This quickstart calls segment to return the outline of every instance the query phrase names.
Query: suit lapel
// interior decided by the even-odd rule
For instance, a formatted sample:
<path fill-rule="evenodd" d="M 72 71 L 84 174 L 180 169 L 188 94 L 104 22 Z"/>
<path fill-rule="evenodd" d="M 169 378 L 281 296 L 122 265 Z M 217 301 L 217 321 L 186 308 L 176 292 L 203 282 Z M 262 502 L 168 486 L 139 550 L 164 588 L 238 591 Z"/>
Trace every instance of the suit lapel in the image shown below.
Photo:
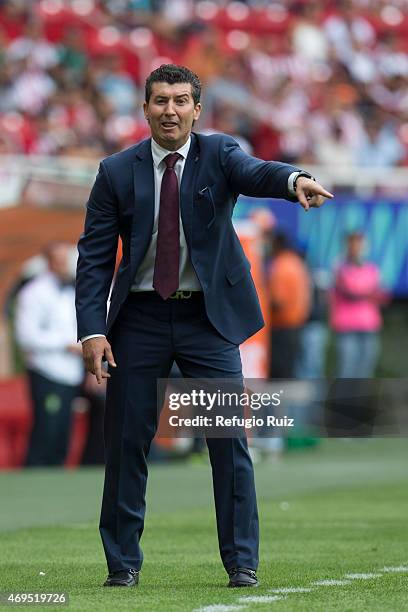
<path fill-rule="evenodd" d="M 147 139 L 141 145 L 137 152 L 137 159 L 133 164 L 134 193 L 135 197 L 134 214 L 133 213 L 131 240 L 131 261 L 132 267 L 137 266 L 144 255 L 150 242 L 153 229 L 155 196 L 154 193 L 154 180 L 153 163 L 151 151 L 151 140 Z"/>
<path fill-rule="evenodd" d="M 191 133 L 191 145 L 186 160 L 181 182 L 180 191 L 180 204 L 183 227 L 189 251 L 191 252 L 192 231 L 193 213 L 193 209 L 195 186 L 196 177 L 199 164 L 199 152 L 198 140 L 195 134 Z"/>

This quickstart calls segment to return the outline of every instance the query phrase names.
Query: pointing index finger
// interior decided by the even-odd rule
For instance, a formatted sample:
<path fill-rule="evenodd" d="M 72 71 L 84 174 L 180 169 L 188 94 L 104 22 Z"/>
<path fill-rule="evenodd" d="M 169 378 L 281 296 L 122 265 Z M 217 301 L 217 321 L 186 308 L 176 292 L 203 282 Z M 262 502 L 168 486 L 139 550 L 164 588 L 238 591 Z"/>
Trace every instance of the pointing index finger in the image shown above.
<path fill-rule="evenodd" d="M 317 193 L 324 196 L 324 197 L 332 199 L 334 196 L 332 193 L 324 189 L 320 184 L 316 184 L 315 186 L 316 190 Z"/>

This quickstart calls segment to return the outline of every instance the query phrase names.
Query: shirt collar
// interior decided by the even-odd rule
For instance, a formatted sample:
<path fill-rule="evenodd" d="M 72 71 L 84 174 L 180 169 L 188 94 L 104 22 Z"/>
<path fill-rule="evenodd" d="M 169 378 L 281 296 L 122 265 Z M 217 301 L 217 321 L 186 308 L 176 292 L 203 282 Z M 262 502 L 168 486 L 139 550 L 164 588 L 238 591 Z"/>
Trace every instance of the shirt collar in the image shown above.
<path fill-rule="evenodd" d="M 171 151 L 167 150 L 162 147 L 151 137 L 151 147 L 154 166 L 158 167 L 165 157 L 169 154 L 177 152 L 185 159 L 187 157 L 191 143 L 191 137 L 190 135 L 186 143 L 176 151 Z"/>

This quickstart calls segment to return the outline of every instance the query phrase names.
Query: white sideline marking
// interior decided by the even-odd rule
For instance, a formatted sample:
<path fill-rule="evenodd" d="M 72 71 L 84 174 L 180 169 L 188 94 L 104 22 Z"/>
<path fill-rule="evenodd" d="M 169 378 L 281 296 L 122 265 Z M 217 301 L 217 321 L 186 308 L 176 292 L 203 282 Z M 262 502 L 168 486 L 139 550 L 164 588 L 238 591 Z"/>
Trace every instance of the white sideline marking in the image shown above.
<path fill-rule="evenodd" d="M 193 610 L 193 612 L 233 612 L 239 610 L 243 610 L 247 607 L 246 606 L 238 605 L 233 605 L 213 604 L 215 605 L 211 605 Z"/>
<path fill-rule="evenodd" d="M 278 594 L 301 593 L 307 593 L 313 591 L 314 589 L 310 587 L 284 587 L 280 588 L 270 589 L 269 592 Z"/>
<path fill-rule="evenodd" d="M 352 584 L 350 580 L 328 579 L 324 580 L 323 580 L 312 582 L 313 585 L 318 586 L 340 586 Z"/>
<path fill-rule="evenodd" d="M 252 596 L 242 597 L 237 600 L 241 603 L 268 603 L 281 600 L 286 599 L 286 597 L 282 597 L 277 595 L 273 596 Z"/>
<path fill-rule="evenodd" d="M 380 577 L 384 574 L 378 573 L 350 573 L 345 575 L 346 580 L 347 579 L 354 580 L 366 580 Z"/>
<path fill-rule="evenodd" d="M 314 586 L 339 586 L 350 585 L 352 580 L 368 580 L 376 578 L 383 577 L 385 573 L 389 573 L 408 572 L 408 562 L 398 566 L 384 566 L 379 572 L 363 573 L 349 573 L 345 574 L 344 579 L 328 579 L 311 582 L 310 584 Z M 282 595 L 245 596 L 238 599 L 239 604 L 256 603 L 260 604 L 273 602 L 287 599 L 286 595 L 293 593 L 308 593 L 314 590 L 314 588 L 304 587 L 280 587 L 282 588 L 269 589 L 268 592 Z M 247 605 L 232 605 L 214 604 L 205 607 L 193 609 L 193 612 L 233 612 L 237 610 L 242 610 L 247 609 Z"/>

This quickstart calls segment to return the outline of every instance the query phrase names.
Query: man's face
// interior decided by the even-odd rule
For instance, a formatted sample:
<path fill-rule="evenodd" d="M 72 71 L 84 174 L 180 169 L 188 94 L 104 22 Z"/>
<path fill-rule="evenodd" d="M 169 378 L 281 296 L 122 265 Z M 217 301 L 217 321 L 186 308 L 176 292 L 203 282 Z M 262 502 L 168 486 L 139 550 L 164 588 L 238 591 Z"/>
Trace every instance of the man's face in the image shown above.
<path fill-rule="evenodd" d="M 165 82 L 157 82 L 152 84 L 152 92 L 148 103 L 144 102 L 144 114 L 150 126 L 152 137 L 159 145 L 168 150 L 176 150 L 186 143 L 191 132 L 193 121 L 198 119 L 201 111 L 201 103 L 195 105 L 192 95 L 192 88 L 191 83 L 177 83 L 171 85 Z"/>

